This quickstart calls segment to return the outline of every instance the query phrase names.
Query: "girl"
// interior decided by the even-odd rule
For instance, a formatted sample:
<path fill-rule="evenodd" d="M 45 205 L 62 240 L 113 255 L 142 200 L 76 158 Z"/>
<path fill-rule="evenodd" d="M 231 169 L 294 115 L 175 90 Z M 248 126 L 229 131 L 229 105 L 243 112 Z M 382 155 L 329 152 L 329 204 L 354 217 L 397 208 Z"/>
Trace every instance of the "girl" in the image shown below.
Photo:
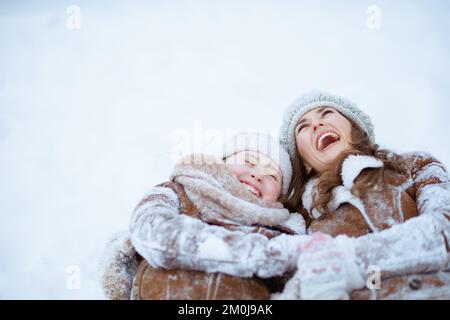
<path fill-rule="evenodd" d="M 351 101 L 325 92 L 315 91 L 302 96 L 286 109 L 280 133 L 281 143 L 288 151 L 293 162 L 293 177 L 289 190 L 288 207 L 293 211 L 300 211 L 307 221 L 308 232 L 320 231 L 331 236 L 343 235 L 360 238 L 356 239 L 340 236 L 336 240 L 323 236 L 315 239 L 303 250 L 298 263 L 299 270 L 286 289 L 283 298 L 323 297 L 328 289 L 336 291 L 336 286 L 329 286 L 331 278 L 349 293 L 351 287 L 357 288 L 359 280 L 347 286 L 350 280 L 326 267 L 337 258 L 331 253 L 339 247 L 348 253 L 340 256 L 336 260 L 345 259 L 352 267 L 347 270 L 358 270 L 362 274 L 369 265 L 376 265 L 381 268 L 381 275 L 385 280 L 381 289 L 373 291 L 379 298 L 450 298 L 450 285 L 449 274 L 441 271 L 449 268 L 450 212 L 450 188 L 449 177 L 443 165 L 430 155 L 423 153 L 396 154 L 390 151 L 380 149 L 375 143 L 374 128 L 370 118 Z M 353 299 L 370 298 L 369 290 L 361 290 L 353 293 Z M 323 270 L 318 273 L 312 270 Z"/>
<path fill-rule="evenodd" d="M 295 269 L 301 244 L 306 242 L 306 236 L 294 235 L 305 233 L 304 220 L 299 214 L 290 215 L 280 202 L 286 194 L 291 179 L 292 171 L 289 155 L 270 136 L 253 133 L 239 133 L 225 146 L 223 156 L 219 160 L 203 155 L 194 155 L 183 160 L 175 166 L 170 181 L 157 186 L 138 204 L 131 218 L 130 233 L 116 238 L 109 244 L 102 276 L 103 288 L 107 297 L 113 299 L 268 299 L 271 292 L 281 290 L 285 281 L 280 277 Z M 259 277 L 266 278 L 263 282 Z"/>

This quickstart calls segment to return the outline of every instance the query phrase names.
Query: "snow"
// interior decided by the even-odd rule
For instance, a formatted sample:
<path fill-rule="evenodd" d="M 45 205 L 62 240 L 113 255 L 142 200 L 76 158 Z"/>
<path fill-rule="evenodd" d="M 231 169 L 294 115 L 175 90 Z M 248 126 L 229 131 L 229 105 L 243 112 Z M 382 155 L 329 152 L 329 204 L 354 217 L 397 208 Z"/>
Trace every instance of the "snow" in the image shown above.
<path fill-rule="evenodd" d="M 294 231 L 298 234 L 306 234 L 306 227 L 304 218 L 299 214 L 294 213 L 290 215 L 288 219 L 282 223 L 281 224 L 281 225 L 289 228 Z"/>
<path fill-rule="evenodd" d="M 399 216 L 399 221 L 402 222 L 404 221 L 404 217 L 403 208 L 401 201 L 401 195 L 404 189 L 398 188 L 397 186 L 396 190 L 396 194 L 393 195 L 393 198 L 395 202 L 395 210 L 398 212 Z M 387 223 L 391 225 L 392 225 L 391 219 L 388 219 Z"/>
<path fill-rule="evenodd" d="M 151 194 L 158 194 L 162 195 L 175 206 L 179 206 L 179 199 L 177 194 L 172 190 L 168 188 L 162 187 L 157 187 L 159 186 L 152 188 Z"/>
<path fill-rule="evenodd" d="M 97 275 L 97 262 L 106 242 L 114 232 L 128 226 L 131 212 L 144 195 L 155 185 L 167 180 L 181 147 L 191 148 L 214 147 L 214 136 L 242 129 L 264 130 L 276 134 L 281 117 L 281 110 L 298 95 L 313 88 L 325 89 L 345 96 L 364 106 L 375 122 L 378 143 L 398 151 L 423 150 L 434 155 L 448 167 L 450 160 L 447 122 L 450 118 L 448 81 L 450 45 L 448 41 L 449 3 L 413 3 L 409 1 L 376 1 L 382 10 L 382 25 L 380 31 L 366 28 L 366 4 L 299 1 L 284 3 L 273 1 L 243 3 L 239 1 L 182 3 L 119 1 L 75 1 L 81 10 L 81 30 L 70 30 L 66 27 L 67 3 L 44 1 L 0 1 L 0 217 L 0 298 L 24 298 L 91 299 L 102 298 Z"/>
<path fill-rule="evenodd" d="M 418 206 L 420 210 L 428 213 L 432 213 L 438 211 L 444 212 L 450 210 L 450 202 L 448 198 L 448 195 L 450 191 L 450 182 L 437 186 L 435 185 L 427 185 L 421 189 L 420 194 L 418 201 Z M 428 201 L 428 199 L 433 199 L 433 201 Z"/>
<path fill-rule="evenodd" d="M 231 259 L 231 255 L 228 247 L 221 238 L 212 236 L 208 238 L 203 242 L 199 246 L 199 259 L 220 259 L 226 261 Z"/>
<path fill-rule="evenodd" d="M 441 167 L 434 164 L 429 164 L 422 169 L 416 177 L 417 182 L 418 181 L 425 181 L 431 178 L 431 177 L 439 179 L 441 181 L 448 181 L 449 177 L 447 172 Z"/>

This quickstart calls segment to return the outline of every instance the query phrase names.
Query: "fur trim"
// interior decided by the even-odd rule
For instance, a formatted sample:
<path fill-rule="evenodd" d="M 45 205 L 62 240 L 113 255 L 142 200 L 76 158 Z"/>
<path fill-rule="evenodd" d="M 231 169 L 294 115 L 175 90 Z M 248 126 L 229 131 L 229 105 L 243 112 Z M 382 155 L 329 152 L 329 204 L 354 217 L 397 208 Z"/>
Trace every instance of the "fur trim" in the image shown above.
<path fill-rule="evenodd" d="M 317 209 L 313 208 L 313 200 L 314 194 L 317 190 L 317 184 L 319 180 L 318 178 L 315 178 L 308 181 L 305 187 L 305 189 L 302 195 L 302 201 L 303 207 L 307 210 L 310 217 L 314 219 L 318 219 L 321 215 L 321 214 Z"/>
<path fill-rule="evenodd" d="M 105 296 L 111 300 L 126 300 L 130 299 L 130 296 L 133 280 L 138 268 L 139 262 L 138 255 L 133 246 L 130 240 L 130 236 L 128 232 L 121 232 L 112 237 L 112 238 L 108 243 L 103 254 L 100 268 L 101 278 L 101 285 Z"/>
<path fill-rule="evenodd" d="M 348 189 L 352 188 L 354 180 L 358 177 L 363 170 L 367 168 L 379 168 L 383 167 L 383 162 L 379 159 L 372 156 L 360 155 L 350 155 L 343 161 L 341 171 L 341 175 L 343 182 L 343 186 Z"/>

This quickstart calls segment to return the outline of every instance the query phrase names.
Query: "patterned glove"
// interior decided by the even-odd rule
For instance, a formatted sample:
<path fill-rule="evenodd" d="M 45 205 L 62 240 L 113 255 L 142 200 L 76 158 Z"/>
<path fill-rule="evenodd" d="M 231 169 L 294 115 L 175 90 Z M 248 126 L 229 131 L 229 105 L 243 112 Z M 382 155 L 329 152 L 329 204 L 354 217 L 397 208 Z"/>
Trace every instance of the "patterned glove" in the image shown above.
<path fill-rule="evenodd" d="M 314 233 L 310 241 L 303 246 L 297 265 L 298 268 L 296 276 L 300 287 L 300 298 L 308 300 L 315 299 L 348 299 L 350 292 L 354 289 L 363 287 L 365 282 L 360 269 L 358 266 L 354 252 L 352 240 L 344 236 L 340 236 L 334 239 L 322 233 Z"/>

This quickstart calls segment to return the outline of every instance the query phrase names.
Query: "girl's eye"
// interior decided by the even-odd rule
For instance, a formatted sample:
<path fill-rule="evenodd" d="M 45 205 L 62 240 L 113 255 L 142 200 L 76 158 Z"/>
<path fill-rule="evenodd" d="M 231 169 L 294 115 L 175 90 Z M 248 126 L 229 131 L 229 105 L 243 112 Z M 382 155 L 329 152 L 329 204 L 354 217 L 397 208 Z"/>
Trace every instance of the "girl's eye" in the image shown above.
<path fill-rule="evenodd" d="M 277 181 L 277 179 L 275 175 L 270 175 L 270 176 L 273 180 Z"/>
<path fill-rule="evenodd" d="M 254 164 L 247 160 L 245 160 L 245 162 L 248 166 L 253 167 L 254 165 Z"/>

